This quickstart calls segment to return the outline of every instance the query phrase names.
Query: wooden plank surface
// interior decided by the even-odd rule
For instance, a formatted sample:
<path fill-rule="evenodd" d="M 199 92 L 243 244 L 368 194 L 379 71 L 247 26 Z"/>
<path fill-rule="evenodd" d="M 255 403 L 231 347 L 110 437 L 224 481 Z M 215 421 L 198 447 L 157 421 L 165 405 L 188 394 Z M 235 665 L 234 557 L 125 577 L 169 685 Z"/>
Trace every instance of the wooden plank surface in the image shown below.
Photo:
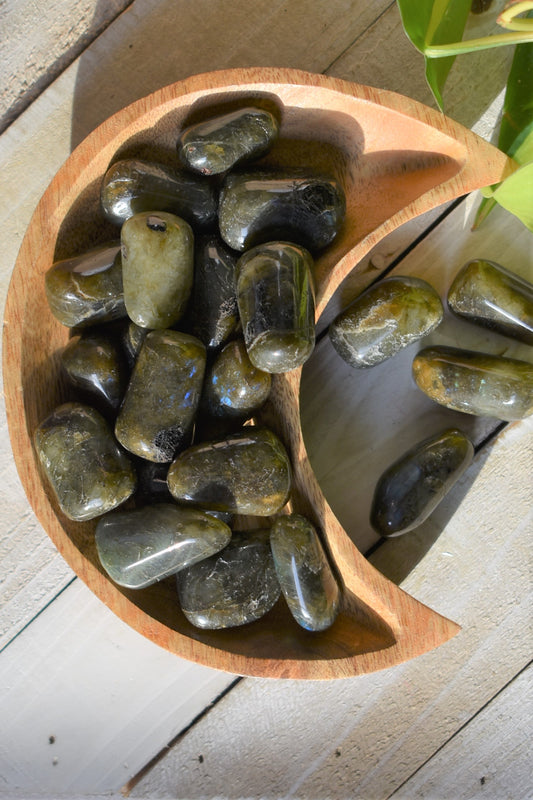
<path fill-rule="evenodd" d="M 442 649 L 388 672 L 333 684 L 287 684 L 243 681 L 183 738 L 133 792 L 152 797 L 236 796 L 239 787 L 250 796 L 358 797 L 368 800 L 391 795 L 440 749 L 440 786 L 456 766 L 457 751 L 444 746 L 466 724 L 524 667 L 531 649 L 529 582 L 525 583 L 531 556 L 524 537 L 531 532 L 531 486 L 525 481 L 531 466 L 531 425 L 516 425 L 476 460 L 476 465 L 436 518 L 408 538 L 390 541 L 372 557 L 379 568 L 420 599 L 457 618 L 464 632 Z M 12 265 L 33 208 L 53 174 L 79 140 L 112 111 L 160 86 L 204 69 L 253 64 L 290 65 L 396 90 L 430 103 L 418 57 L 401 32 L 395 2 L 365 3 L 355 0 L 316 4 L 308 2 L 239 4 L 232 2 L 160 2 L 137 0 L 0 136 L 0 163 L 3 179 L 0 210 L 4 239 L 0 259 L 0 298 L 2 307 Z M 46 731 L 55 723 L 86 751 L 76 766 L 69 748 L 63 751 L 70 798 L 99 792 L 106 780 L 109 792 L 168 741 L 191 716 L 180 712 L 181 697 L 169 677 L 185 666 L 179 661 L 155 661 L 163 690 L 155 704 L 138 673 L 141 690 L 126 695 L 116 683 L 116 665 L 124 671 L 146 650 L 133 633 L 123 638 L 122 624 L 74 583 L 53 599 L 73 578 L 30 512 L 12 465 L 5 424 L 0 430 L 0 452 L 4 465 L 0 495 L 1 520 L 0 635 L 7 646 L 2 655 L 2 709 L 10 696 L 24 706 L 15 739 L 0 738 L 0 795 L 14 797 L 13 784 L 2 782 L 2 776 L 21 763 L 26 787 L 19 796 L 58 797 L 67 784 L 52 776 L 58 767 Z M 490 60 L 458 59 L 449 80 L 447 112 L 490 139 L 501 103 L 500 93 L 510 52 L 503 48 Z M 395 260 L 431 220 L 422 219 L 381 244 L 367 261 L 379 271 Z M 89 653 L 80 641 L 87 632 L 83 608 L 98 629 Z M 133 739 L 143 739 L 135 763 L 122 770 Z M 108 750 L 92 735 L 105 725 L 113 728 Z M 29 737 L 33 721 L 41 715 L 43 740 Z M 151 655 L 139 657 L 140 673 L 152 673 Z M 44 631 L 58 639 L 47 649 L 38 644 Z M 57 682 L 64 666 L 70 670 L 64 693 Z M 175 707 L 175 719 L 158 726 L 159 717 Z M 21 663 L 28 664 L 16 687 L 11 683 Z M 28 31 L 42 26 L 41 7 Z M 85 661 L 94 668 L 89 681 L 83 679 Z M 110 650 L 125 645 L 119 659 L 110 657 Z M 521 716 L 518 726 L 530 736 L 527 720 Z M 24 745 L 28 738 L 35 761 L 28 759 Z M 473 749 L 481 746 L 476 736 L 468 740 Z M 106 705 L 120 712 L 111 720 Z M 514 792 L 512 770 L 505 777 Z M 120 703 L 113 707 L 114 692 L 119 691 Z M 519 718 L 520 707 L 506 729 Z M 42 674 L 49 678 L 41 692 Z M 27 625 L 49 603 L 42 615 Z"/>

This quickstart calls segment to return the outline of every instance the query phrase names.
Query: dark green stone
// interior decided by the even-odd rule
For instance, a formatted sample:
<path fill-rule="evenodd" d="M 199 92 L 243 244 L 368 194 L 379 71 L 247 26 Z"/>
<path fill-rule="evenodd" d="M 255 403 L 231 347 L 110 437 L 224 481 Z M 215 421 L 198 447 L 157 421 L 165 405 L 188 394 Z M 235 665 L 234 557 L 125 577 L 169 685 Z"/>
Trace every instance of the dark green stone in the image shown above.
<path fill-rule="evenodd" d="M 136 478 L 133 466 L 128 458 L 118 446 L 106 421 L 94 408 L 77 403 L 65 403 L 54 410 L 37 428 L 34 437 L 37 455 L 62 511 L 71 519 L 79 521 L 90 520 L 115 508 L 131 496 L 135 490 Z"/>
<path fill-rule="evenodd" d="M 142 212 L 131 217 L 123 224 L 121 233 L 124 297 L 125 305 L 130 319 L 141 327 L 152 329 L 164 329 L 175 324 L 184 314 L 193 284 L 194 256 L 194 239 L 191 227 L 186 221 L 170 213 L 160 213 Z"/>
<path fill-rule="evenodd" d="M 279 439 L 269 430 L 249 427 L 240 432 L 219 440 L 195 445 L 178 455 L 170 467 L 167 480 L 171 492 L 175 499 L 203 507 L 238 514 L 248 514 L 258 516 L 268 516 L 278 512 L 287 502 L 291 484 L 291 470 L 288 455 Z"/>
<path fill-rule="evenodd" d="M 103 412 L 117 411 L 122 401 L 128 380 L 128 368 L 120 344 L 112 335 L 90 329 L 71 339 L 61 355 L 61 362 L 72 384 L 87 397 L 87 401 Z"/>
<path fill-rule="evenodd" d="M 45 274 L 45 289 L 48 303 L 53 314 L 62 324 L 71 327 L 92 325 L 118 319 L 126 316 L 123 294 L 122 271 L 119 241 L 99 246 L 79 256 L 57 262 Z"/>
<path fill-rule="evenodd" d="M 129 159 L 116 162 L 107 171 L 103 181 L 101 192 L 101 206 L 105 217 L 113 223 L 119 226 L 130 217 L 138 212 L 165 211 L 178 215 L 194 226 L 206 228 L 216 223 L 217 207 L 217 194 L 210 182 L 184 170 L 175 170 L 164 165 L 137 159 Z"/>
<path fill-rule="evenodd" d="M 312 274 L 313 261 L 307 250 L 300 246 L 283 242 L 272 242 L 252 248 L 239 259 L 237 267 L 237 297 L 246 348 L 251 361 L 258 369 L 272 373 L 287 372 L 300 366 L 311 356 L 315 341 L 315 304 Z"/>
<path fill-rule="evenodd" d="M 183 163 L 188 167 L 204 175 L 219 174 L 230 169 L 239 163 L 260 156 L 266 152 L 277 137 L 279 127 L 276 118 L 268 111 L 253 107 L 246 107 L 193 125 L 184 130 L 178 141 L 178 153 Z"/>
<path fill-rule="evenodd" d="M 508 421 L 521 419 L 533 413 L 533 365 L 523 361 L 449 347 L 442 346 L 423 349 L 413 361 L 413 376 L 418 387 L 434 401 L 450 409 L 476 415 L 494 417 Z"/>
<path fill-rule="evenodd" d="M 340 601 L 340 589 L 329 563 L 315 528 L 305 517 L 295 514 L 279 516 L 275 521 L 271 531 L 270 540 L 276 572 L 283 594 L 291 612 L 298 624 L 307 630 L 316 631 L 324 630 L 332 625 L 338 613 Z"/>
<path fill-rule="evenodd" d="M 96 545 L 102 565 L 111 578 L 121 586 L 137 589 L 148 586 L 222 550 L 231 539 L 231 530 L 226 524 L 201 511 L 164 503 L 133 510 L 117 511 L 107 515 L 98 522 L 96 529 Z"/>
<path fill-rule="evenodd" d="M 130 321 L 125 328 L 122 334 L 122 344 L 130 370 L 134 365 L 137 359 L 147 334 L 149 333 L 149 329 L 138 326 L 135 322 Z"/>
<path fill-rule="evenodd" d="M 239 319 L 235 286 L 235 275 L 237 256 L 215 235 L 203 237 L 198 241 L 195 250 L 194 278 L 192 298 L 192 333 L 202 341 L 208 349 L 220 348 L 234 333 L 239 325 Z"/>
<path fill-rule="evenodd" d="M 336 318 L 329 328 L 330 339 L 337 353 L 351 366 L 357 368 L 370 367 L 380 363 L 393 356 L 400 350 L 433 331 L 443 318 L 443 308 L 439 295 L 428 283 L 418 278 L 396 276 L 385 279 L 367 290 Z"/>
<path fill-rule="evenodd" d="M 175 331 L 153 331 L 147 335 L 135 365 L 115 427 L 115 434 L 120 443 L 128 450 L 138 456 L 154 462 L 170 462 L 177 451 L 190 443 L 194 421 L 199 402 L 205 367 L 205 348 L 201 342 L 190 335 Z"/>
<path fill-rule="evenodd" d="M 469 262 L 460 270 L 453 282 L 448 294 L 448 304 L 451 311 L 462 318 L 533 346 L 533 285 L 520 277 L 494 262 L 478 259 Z"/>
<path fill-rule="evenodd" d="M 151 505 L 155 503 L 169 503 L 174 502 L 168 488 L 167 480 L 168 466 L 168 462 L 153 462 L 137 457 L 132 457 L 137 475 L 137 489 L 135 495 L 135 501 L 138 506 Z"/>
<path fill-rule="evenodd" d="M 231 173 L 226 177 L 221 191 L 219 210 L 219 227 L 223 240 L 235 250 L 243 251 L 258 244 L 275 240 L 284 240 L 302 245 L 313 253 L 321 250 L 331 244 L 342 226 L 345 216 L 345 198 L 341 186 L 332 178 L 315 177 L 307 175 L 252 171 L 243 173 Z"/>
<path fill-rule="evenodd" d="M 218 629 L 239 626 L 259 619 L 273 607 L 280 595 L 280 589 L 269 544 L 269 531 L 235 532 L 231 541 L 223 551 L 179 572 L 177 576 L 177 584 L 181 607 L 188 620 L 197 627 L 205 629 Z"/>
<path fill-rule="evenodd" d="M 463 433 L 456 429 L 450 429 L 425 439 L 407 452 L 384 472 L 377 483 L 373 498 L 370 519 L 373 528 L 382 536 L 398 536 L 414 529 L 423 523 L 448 493 L 473 460 L 474 446 Z"/>
<path fill-rule="evenodd" d="M 206 375 L 204 386 L 204 403 L 209 413 L 216 417 L 231 417 L 240 418 L 244 421 L 260 409 L 268 397 L 271 386 L 271 375 L 256 368 L 250 360 L 243 341 L 239 339 L 228 343 L 216 358 Z"/>

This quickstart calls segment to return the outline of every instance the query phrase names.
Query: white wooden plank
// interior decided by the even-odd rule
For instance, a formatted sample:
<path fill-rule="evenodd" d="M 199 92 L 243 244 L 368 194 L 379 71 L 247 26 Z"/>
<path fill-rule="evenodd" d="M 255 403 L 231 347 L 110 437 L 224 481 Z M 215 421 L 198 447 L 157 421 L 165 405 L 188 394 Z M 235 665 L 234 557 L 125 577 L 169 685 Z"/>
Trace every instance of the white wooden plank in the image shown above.
<path fill-rule="evenodd" d="M 0 661 L 1 723 L 0 730 L 0 795 L 26 797 L 30 795 L 55 796 L 114 791 L 130 778 L 168 742 L 185 727 L 234 680 L 234 676 L 198 666 L 169 654 L 136 633 L 103 606 L 80 581 L 76 580 L 3 652 Z"/>
<path fill-rule="evenodd" d="M 74 4 L 66 0 L 53 0 L 44 4 L 29 0 L 8 0 L 0 4 L 0 71 L 3 77 L 0 93 L 0 130 L 4 129 L 38 94 L 47 85 L 120 13 L 130 0 L 109 0 L 105 4 L 95 0 L 79 0 Z"/>
<path fill-rule="evenodd" d="M 282 682 L 254 679 L 243 681 L 206 716 L 133 789 L 130 796 L 147 798 L 266 797 L 319 799 L 357 797 L 384 800 L 419 768 L 528 663 L 531 653 L 531 533 L 533 526 L 531 475 L 533 436 L 533 418 L 507 429 L 491 447 L 477 457 L 474 471 L 462 480 L 463 501 L 450 517 L 450 507 L 444 502 L 424 535 L 432 541 L 419 561 L 407 562 L 409 573 L 401 584 L 408 592 L 462 624 L 461 634 L 436 650 L 390 670 L 343 681 L 322 683 Z M 402 563 L 401 539 L 388 541 L 371 559 L 380 567 L 395 560 Z M 388 546 L 395 548 L 387 558 Z"/>
<path fill-rule="evenodd" d="M 429 345 L 442 344 L 529 360 L 532 348 L 454 318 L 446 308 L 446 296 L 455 274 L 471 258 L 487 258 L 497 261 L 527 279 L 531 277 L 532 261 L 531 233 L 516 219 L 500 208 L 495 209 L 490 223 L 473 233 L 470 230 L 478 203 L 470 198 L 458 207 L 400 262 L 391 274 L 417 276 L 429 282 L 440 295 L 446 310 L 444 321 L 431 335 L 406 348 L 391 359 L 371 369 L 353 369 L 337 355 L 327 336 L 318 345 L 303 371 L 301 394 L 302 427 L 310 461 L 319 482 L 334 512 L 360 550 L 365 553 L 379 538 L 370 526 L 369 515 L 375 485 L 382 472 L 407 450 L 425 438 L 447 427 L 457 426 L 477 444 L 497 425 L 497 421 L 449 411 L 431 401 L 416 387 L 411 374 L 412 359 L 421 348 Z M 345 305 L 373 279 L 372 271 L 367 270 L 355 279 L 348 279 L 338 293 Z M 335 297 L 330 305 L 340 307 L 341 303 Z"/>
<path fill-rule="evenodd" d="M 424 766 L 391 796 L 395 800 L 410 800 L 434 798 L 440 800 L 475 800 L 488 797 L 500 800 L 529 800 L 531 796 L 531 777 L 533 770 L 533 760 L 531 750 L 531 713 L 533 706 L 533 668 L 522 672 L 485 708 L 466 727 L 461 730 Z"/>

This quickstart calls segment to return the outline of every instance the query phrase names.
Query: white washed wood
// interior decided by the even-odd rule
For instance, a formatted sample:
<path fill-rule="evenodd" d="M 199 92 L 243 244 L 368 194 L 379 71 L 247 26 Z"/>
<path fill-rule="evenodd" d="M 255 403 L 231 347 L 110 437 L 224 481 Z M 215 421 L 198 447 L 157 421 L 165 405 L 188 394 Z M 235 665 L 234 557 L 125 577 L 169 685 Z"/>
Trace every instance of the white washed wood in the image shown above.
<path fill-rule="evenodd" d="M 533 759 L 531 749 L 531 719 L 523 710 L 533 708 L 533 667 L 522 672 L 484 709 L 465 728 L 461 730 L 423 767 L 391 796 L 394 800 L 485 800 L 490 797 L 499 800 L 531 800 L 531 778 L 533 771 Z"/>
<path fill-rule="evenodd" d="M 2 715 L 0 731 L 0 796 L 26 796 L 33 794 L 70 797 L 74 793 L 110 792 L 119 788 L 234 680 L 233 676 L 196 665 L 173 656 L 142 637 L 117 618 L 98 601 L 81 581 L 76 580 L 3 652 L 0 661 L 0 684 Z"/>
<path fill-rule="evenodd" d="M 131 797 L 162 798 L 279 798 L 384 800 L 397 788 L 528 663 L 531 655 L 531 535 L 533 520 L 530 476 L 533 456 L 533 418 L 507 429 L 491 447 L 477 457 L 474 470 L 460 481 L 469 492 L 454 513 L 445 500 L 418 537 L 439 537 L 418 564 L 409 566 L 399 538 L 386 543 L 371 559 L 378 567 L 395 565 L 398 573 L 413 567 L 401 585 L 416 597 L 459 621 L 464 628 L 458 636 L 438 649 L 394 669 L 343 681 L 326 683 L 280 682 L 256 679 L 244 680 L 186 735 L 131 792 Z M 526 724 L 526 708 L 519 724 Z M 507 469 L 512 458 L 514 470 Z"/>
<path fill-rule="evenodd" d="M 379 538 L 370 526 L 369 513 L 375 484 L 384 470 L 407 450 L 428 436 L 448 427 L 457 426 L 477 444 L 500 423 L 493 419 L 481 418 L 447 410 L 427 398 L 416 386 L 411 374 L 412 359 L 421 348 L 429 345 L 442 344 L 529 360 L 532 348 L 454 318 L 446 307 L 447 292 L 458 270 L 471 258 L 491 258 L 527 279 L 532 275 L 532 236 L 523 224 L 500 208 L 495 209 L 489 223 L 475 232 L 470 231 L 478 204 L 472 195 L 448 215 L 390 274 L 413 275 L 428 281 L 440 295 L 446 310 L 444 321 L 431 335 L 408 347 L 389 360 L 371 369 L 353 369 L 338 356 L 326 335 L 318 345 L 303 371 L 301 394 L 301 419 L 308 455 L 318 480 L 337 518 L 362 552 L 366 552 Z M 372 270 L 367 270 L 353 279 L 348 279 L 338 292 L 343 304 L 335 296 L 330 304 L 337 310 L 364 289 L 374 277 Z"/>

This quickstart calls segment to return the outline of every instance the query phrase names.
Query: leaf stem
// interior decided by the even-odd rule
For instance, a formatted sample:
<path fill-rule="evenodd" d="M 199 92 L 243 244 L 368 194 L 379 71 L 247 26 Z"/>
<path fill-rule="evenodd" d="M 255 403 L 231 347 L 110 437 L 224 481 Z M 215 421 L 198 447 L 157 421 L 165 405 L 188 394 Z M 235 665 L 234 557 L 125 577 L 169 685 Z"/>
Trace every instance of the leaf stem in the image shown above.
<path fill-rule="evenodd" d="M 530 27 L 527 32 L 516 32 L 505 34 L 498 34 L 487 37 L 440 45 L 431 45 L 425 46 L 423 52 L 426 57 L 437 58 L 453 56 L 497 47 L 524 43 L 533 42 L 533 31 Z"/>

